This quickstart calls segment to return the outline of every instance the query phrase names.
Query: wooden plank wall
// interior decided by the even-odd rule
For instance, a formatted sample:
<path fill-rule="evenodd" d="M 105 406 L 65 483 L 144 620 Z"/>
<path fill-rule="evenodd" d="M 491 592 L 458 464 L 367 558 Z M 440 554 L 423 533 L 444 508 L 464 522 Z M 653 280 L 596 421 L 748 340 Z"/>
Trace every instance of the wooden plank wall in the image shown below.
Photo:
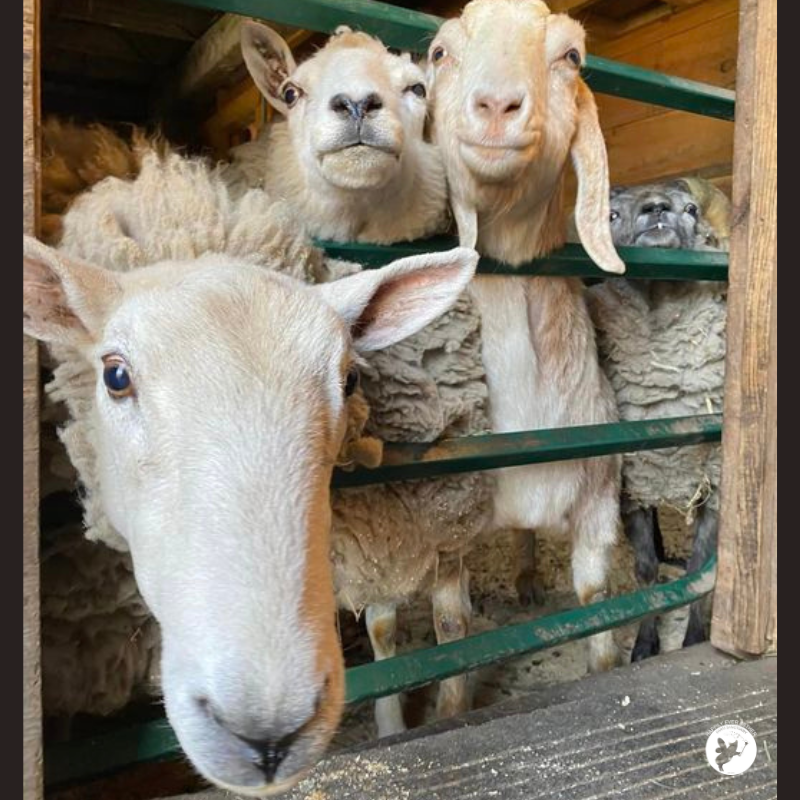
<path fill-rule="evenodd" d="M 634 183 L 698 172 L 711 179 L 729 194 L 732 163 L 734 126 L 729 122 L 671 110 L 604 95 L 597 95 L 600 120 L 606 136 L 612 183 Z M 707 0 L 698 4 L 658 20 L 613 40 L 602 40 L 593 34 L 591 15 L 586 20 L 588 50 L 596 55 L 731 89 L 735 89 L 738 25 L 738 0 Z"/>
<path fill-rule="evenodd" d="M 23 633 L 23 800 L 41 800 L 42 794 L 41 672 L 40 664 L 38 495 L 39 407 L 37 342 L 23 336 Z M 39 0 L 23 0 L 23 228 L 25 233 L 35 234 L 38 209 L 38 125 L 39 101 L 38 52 Z"/>
<path fill-rule="evenodd" d="M 731 239 L 728 333 L 724 416 L 719 563 L 713 613 L 711 642 L 717 647 L 735 654 L 755 655 L 777 649 L 777 140 L 777 0 L 742 0 L 733 187 L 733 223 Z"/>

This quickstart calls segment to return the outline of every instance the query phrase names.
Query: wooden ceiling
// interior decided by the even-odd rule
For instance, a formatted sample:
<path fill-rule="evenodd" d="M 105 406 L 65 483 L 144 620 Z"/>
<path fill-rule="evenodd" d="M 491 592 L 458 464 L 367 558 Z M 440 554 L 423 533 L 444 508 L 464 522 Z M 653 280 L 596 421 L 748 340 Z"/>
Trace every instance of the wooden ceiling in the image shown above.
<path fill-rule="evenodd" d="M 152 119 L 165 86 L 180 73 L 195 42 L 221 21 L 221 13 L 159 0 L 41 0 L 42 20 L 41 66 L 43 112 L 74 116 L 79 119 L 121 120 L 141 123 Z M 555 11 L 568 12 L 585 23 L 591 39 L 607 39 L 626 34 L 636 27 L 677 12 L 703 0 L 550 0 L 549 6 Z M 447 16 L 456 14 L 464 0 L 401 0 L 397 4 Z M 241 78 L 243 71 L 240 62 L 229 67 L 224 78 L 228 85 Z M 219 86 L 208 85 L 203 88 L 212 96 Z M 319 39 L 312 39 L 307 44 L 312 47 Z"/>

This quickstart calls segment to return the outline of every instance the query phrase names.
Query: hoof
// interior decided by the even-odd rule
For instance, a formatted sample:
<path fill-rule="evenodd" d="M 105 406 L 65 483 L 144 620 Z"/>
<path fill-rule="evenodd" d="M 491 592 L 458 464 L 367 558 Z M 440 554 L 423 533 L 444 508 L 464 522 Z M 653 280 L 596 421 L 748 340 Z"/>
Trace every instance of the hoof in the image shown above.
<path fill-rule="evenodd" d="M 683 643 L 683 647 L 691 646 L 706 641 L 708 637 L 702 621 L 696 619 L 693 613 L 690 617 Z"/>
<path fill-rule="evenodd" d="M 542 606 L 545 604 L 546 596 L 542 585 L 535 575 L 529 572 L 522 572 L 517 577 L 515 583 L 519 601 L 523 606 L 528 607 L 532 605 Z"/>
<path fill-rule="evenodd" d="M 659 654 L 660 650 L 660 643 L 654 619 L 644 620 L 640 627 L 631 657 L 631 662 L 637 662 Z"/>

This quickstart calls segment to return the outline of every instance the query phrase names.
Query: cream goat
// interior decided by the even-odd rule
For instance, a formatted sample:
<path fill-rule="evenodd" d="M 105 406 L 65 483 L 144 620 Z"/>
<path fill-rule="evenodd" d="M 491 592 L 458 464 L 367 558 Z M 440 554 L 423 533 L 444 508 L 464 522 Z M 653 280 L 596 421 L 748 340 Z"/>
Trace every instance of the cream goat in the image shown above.
<path fill-rule="evenodd" d="M 472 0 L 457 19 L 445 21 L 428 49 L 435 139 L 442 149 L 461 243 L 515 266 L 562 245 L 566 229 L 562 203 L 564 172 L 570 154 L 578 174 L 577 227 L 589 255 L 606 271 L 621 273 L 625 269 L 613 247 L 609 229 L 607 157 L 593 98 L 578 74 L 585 55 L 583 28 L 565 15 L 554 14 L 539 0 Z M 593 327 L 586 308 L 581 280 L 567 278 L 477 276 L 470 288 L 481 315 L 483 354 L 490 394 L 492 430 L 504 432 L 616 421 L 614 394 L 599 367 Z M 619 528 L 619 457 L 608 457 L 505 469 L 499 473 L 494 518 L 498 526 L 571 532 L 573 581 L 579 601 L 584 604 L 604 597 L 610 553 Z M 589 665 L 593 671 L 610 667 L 618 658 L 610 631 L 590 638 Z"/>
<path fill-rule="evenodd" d="M 109 178 L 75 203 L 66 217 L 61 253 L 24 238 L 24 315 L 26 332 L 51 343 L 59 365 L 53 382 L 69 405 L 72 420 L 63 436 L 87 491 L 87 510 L 94 534 L 114 547 L 131 549 L 138 587 L 160 625 L 163 640 L 162 677 L 167 714 L 187 755 L 200 772 L 220 786 L 255 797 L 281 790 L 295 782 L 323 752 L 337 724 L 343 701 L 342 655 L 335 628 L 335 600 L 330 555 L 330 475 L 347 430 L 346 376 L 357 354 L 385 347 L 425 326 L 452 305 L 474 272 L 477 254 L 465 249 L 416 257 L 318 286 L 303 285 L 331 276 L 319 253 L 286 233 L 289 213 L 256 191 L 232 202 L 219 178 L 203 164 L 170 156 L 162 164 L 151 154 L 133 184 Z M 168 191 L 171 175 L 190 190 L 178 194 Z"/>

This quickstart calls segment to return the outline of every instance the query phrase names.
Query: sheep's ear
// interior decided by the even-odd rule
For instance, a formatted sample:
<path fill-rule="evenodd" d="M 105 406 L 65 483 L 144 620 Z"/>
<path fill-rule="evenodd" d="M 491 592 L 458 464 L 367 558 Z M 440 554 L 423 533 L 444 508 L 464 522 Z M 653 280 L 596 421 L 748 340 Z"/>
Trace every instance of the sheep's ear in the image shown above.
<path fill-rule="evenodd" d="M 119 297 L 122 290 L 114 276 L 106 270 L 65 256 L 31 237 L 23 236 L 23 328 L 27 334 L 43 341 L 75 345 L 89 344 L 101 330 L 110 307 Z"/>
<path fill-rule="evenodd" d="M 378 270 L 366 270 L 331 283 L 319 285 L 315 288 L 351 327 L 355 349 L 364 352 L 385 348 L 415 333 L 451 308 L 474 274 L 479 255 L 472 249 L 456 248 L 449 251 L 413 256 L 396 261 Z"/>
<path fill-rule="evenodd" d="M 250 74 L 258 88 L 270 104 L 285 116 L 288 110 L 280 95 L 280 89 L 285 80 L 294 72 L 296 65 L 290 48 L 280 35 L 266 25 L 247 20 L 241 26 L 240 38 L 243 57 Z"/>
<path fill-rule="evenodd" d="M 615 250 L 612 239 L 609 218 L 609 182 L 607 153 L 594 99 L 590 91 L 583 81 L 579 79 L 577 99 L 577 129 L 572 143 L 571 154 L 578 180 L 578 187 L 575 214 L 576 225 L 580 239 L 592 260 L 604 271 L 621 274 L 625 272 L 625 266 Z"/>

